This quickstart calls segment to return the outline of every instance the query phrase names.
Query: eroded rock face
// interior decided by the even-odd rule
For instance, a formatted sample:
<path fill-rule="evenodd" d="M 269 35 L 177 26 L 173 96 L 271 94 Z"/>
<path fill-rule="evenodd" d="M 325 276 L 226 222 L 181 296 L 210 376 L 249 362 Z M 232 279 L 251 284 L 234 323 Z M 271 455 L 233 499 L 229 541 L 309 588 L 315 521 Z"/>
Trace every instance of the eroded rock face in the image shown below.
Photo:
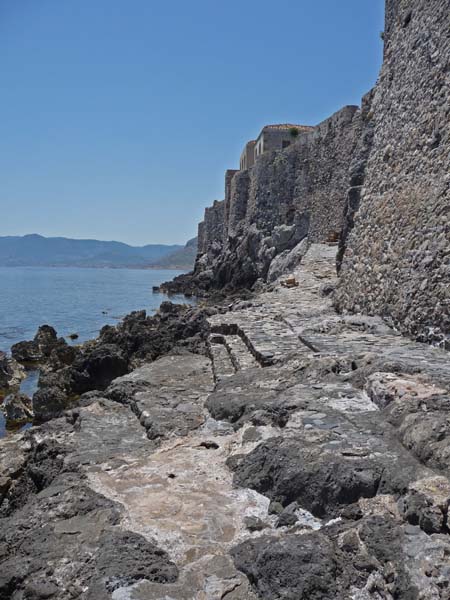
<path fill-rule="evenodd" d="M 340 523 L 325 527 L 321 530 L 300 535 L 286 534 L 282 539 L 265 536 L 244 543 L 234 549 L 232 553 L 237 566 L 246 573 L 260 597 L 269 600 L 284 598 L 291 600 L 313 599 L 320 600 L 331 600 L 395 598 L 446 598 L 449 582 L 448 573 L 437 577 L 434 573 L 446 573 L 445 558 L 450 547 L 448 539 L 436 537 L 433 541 L 417 528 L 402 525 L 399 521 L 387 515 L 375 515 L 361 518 L 357 523 Z M 434 559 L 437 569 L 433 574 Z M 425 545 L 419 550 L 420 543 Z"/>
<path fill-rule="evenodd" d="M 0 351 L 0 397 L 4 396 L 11 389 L 17 388 L 20 384 L 20 381 L 25 378 L 25 372 L 22 366 L 12 358 L 8 357 L 5 353 Z"/>
<path fill-rule="evenodd" d="M 12 427 L 23 424 L 33 420 L 33 410 L 31 400 L 29 397 L 21 393 L 15 393 L 6 397 L 3 406 L 7 426 Z"/>
<path fill-rule="evenodd" d="M 178 571 L 165 552 L 141 536 L 116 527 L 120 520 L 120 506 L 94 492 L 82 482 L 76 474 L 65 474 L 58 477 L 34 497 L 7 522 L 0 520 L 0 539 L 2 544 L 0 580 L 0 596 L 5 597 L 17 597 L 21 591 L 26 598 L 111 598 L 111 594 L 118 588 L 135 583 L 143 579 L 160 583 L 174 582 L 177 578 Z"/>
<path fill-rule="evenodd" d="M 33 340 L 29 341 L 20 342 L 12 346 L 11 351 L 13 358 L 20 363 L 27 364 L 33 364 L 42 362 L 49 357 L 53 349 L 57 346 L 66 345 L 66 341 L 62 338 L 58 340 L 56 330 L 52 327 L 48 325 L 42 325 L 39 328 Z"/>

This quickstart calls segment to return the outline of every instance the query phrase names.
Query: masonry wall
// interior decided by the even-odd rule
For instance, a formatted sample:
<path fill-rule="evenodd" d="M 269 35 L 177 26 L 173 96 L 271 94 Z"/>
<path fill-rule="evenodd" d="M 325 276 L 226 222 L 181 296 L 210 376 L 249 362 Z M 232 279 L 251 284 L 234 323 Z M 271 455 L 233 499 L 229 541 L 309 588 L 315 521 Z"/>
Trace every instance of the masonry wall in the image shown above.
<path fill-rule="evenodd" d="M 360 134 L 360 116 L 357 107 L 345 107 L 334 115 L 309 132 L 301 132 L 296 142 L 284 150 L 264 153 L 251 169 L 226 176 L 226 196 L 223 204 L 216 203 L 205 212 L 203 256 L 197 263 L 197 271 L 206 271 L 211 275 L 210 286 L 215 287 L 249 287 L 259 278 L 265 278 L 271 262 L 279 253 L 292 248 L 307 235 L 313 241 L 327 241 L 331 236 L 339 233 L 342 227 L 348 187 L 348 171 Z M 218 240 L 223 240 L 219 250 Z M 206 283 L 203 275 L 202 284 Z"/>
<path fill-rule="evenodd" d="M 225 205 L 224 201 L 218 201 L 216 200 L 211 207 L 205 209 L 204 223 L 203 242 L 202 248 L 204 253 L 211 253 L 215 256 L 220 251 L 223 245 L 224 212 Z"/>
<path fill-rule="evenodd" d="M 450 0 L 386 0 L 386 14 L 384 64 L 371 101 L 371 109 L 366 118 L 372 121 L 373 139 L 365 170 L 358 208 L 354 215 L 354 226 L 349 229 L 343 252 L 341 278 L 336 300 L 339 309 L 383 315 L 402 331 L 424 341 L 443 341 L 450 336 L 450 21 Z"/>
<path fill-rule="evenodd" d="M 325 241 L 331 233 L 341 230 L 348 185 L 348 170 L 358 139 L 358 109 L 354 105 L 342 109 L 308 133 L 301 133 L 296 143 L 283 151 L 266 153 L 259 159 L 250 173 L 248 201 L 245 213 L 246 225 L 255 224 L 258 229 L 266 235 L 270 234 L 275 226 L 285 225 L 302 227 L 306 218 L 310 224 L 308 234 L 312 241 Z M 233 196 L 231 202 L 237 201 Z"/>

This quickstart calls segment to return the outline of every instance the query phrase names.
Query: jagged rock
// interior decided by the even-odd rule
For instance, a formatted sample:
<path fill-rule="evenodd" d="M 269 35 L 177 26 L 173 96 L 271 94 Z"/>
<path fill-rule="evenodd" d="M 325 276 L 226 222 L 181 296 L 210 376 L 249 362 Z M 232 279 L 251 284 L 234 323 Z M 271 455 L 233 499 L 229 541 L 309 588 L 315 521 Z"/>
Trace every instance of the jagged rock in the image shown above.
<path fill-rule="evenodd" d="M 29 397 L 21 393 L 16 393 L 8 396 L 6 398 L 3 405 L 7 426 L 16 426 L 32 420 L 33 418 L 33 410 L 31 400 Z"/>
<path fill-rule="evenodd" d="M 94 347 L 88 354 L 82 355 L 74 361 L 71 370 L 71 389 L 76 393 L 82 393 L 93 389 L 104 390 L 110 384 L 112 380 L 128 372 L 128 362 L 119 348 L 116 344 L 101 344 L 97 347 Z"/>
<path fill-rule="evenodd" d="M 62 338 L 58 340 L 56 330 L 52 327 L 48 325 L 42 325 L 39 328 L 33 340 L 20 342 L 13 345 L 11 351 L 13 358 L 17 361 L 24 364 L 30 364 L 42 362 L 49 357 L 52 351 L 57 345 L 66 344 L 65 340 Z"/>
<path fill-rule="evenodd" d="M 244 522 L 247 529 L 252 532 L 257 531 L 261 531 L 269 526 L 263 521 L 257 517 L 249 516 L 244 518 Z"/>
<path fill-rule="evenodd" d="M 13 516 L 8 529 L 2 528 L 0 532 L 0 545 L 14 548 L 14 553 L 0 553 L 0 596 L 5 598 L 22 593 L 24 597 L 33 599 L 50 597 L 61 600 L 68 597 L 85 597 L 93 600 L 110 598 L 115 589 L 132 585 L 143 579 L 163 583 L 173 582 L 177 579 L 178 571 L 165 552 L 139 535 L 116 527 L 120 518 L 120 508 L 109 500 L 95 493 L 81 481 L 79 476 L 69 474 L 56 477 L 40 494 L 31 499 L 25 510 L 18 510 Z M 49 568 L 49 564 L 62 565 L 56 570 Z M 33 555 L 32 565 L 29 559 Z"/>
<path fill-rule="evenodd" d="M 332 544 L 326 537 L 320 534 L 307 534 L 299 536 L 286 536 L 280 540 L 264 536 L 254 540 L 248 541 L 233 549 L 232 553 L 236 566 L 245 573 L 255 588 L 260 598 L 271 600 L 277 600 L 282 597 L 288 600 L 330 600 L 339 598 L 337 580 L 339 572 L 342 568 L 341 561 Z"/>
<path fill-rule="evenodd" d="M 70 405 L 69 399 L 66 393 L 59 387 L 43 387 L 33 394 L 33 404 L 34 416 L 37 423 L 44 422 L 54 418 L 60 417 Z"/>
<path fill-rule="evenodd" d="M 14 359 L 18 362 L 23 364 L 34 363 L 38 363 L 43 359 L 43 355 L 37 343 L 33 341 L 25 341 L 14 344 L 11 348 L 11 352 Z"/>
<path fill-rule="evenodd" d="M 53 348 L 56 344 L 58 340 L 56 330 L 52 327 L 48 325 L 43 325 L 39 327 L 38 331 L 35 336 L 34 341 L 38 345 L 40 350 L 45 357 L 49 356 Z"/>
<path fill-rule="evenodd" d="M 295 512 L 298 507 L 296 503 L 293 503 L 285 508 L 281 513 L 278 518 L 276 525 L 276 527 L 289 527 L 294 525 L 299 521 L 298 517 Z"/>
<path fill-rule="evenodd" d="M 25 371 L 21 365 L 14 359 L 7 356 L 4 352 L 0 351 L 0 395 L 12 388 L 18 387 L 20 383 L 26 376 Z"/>

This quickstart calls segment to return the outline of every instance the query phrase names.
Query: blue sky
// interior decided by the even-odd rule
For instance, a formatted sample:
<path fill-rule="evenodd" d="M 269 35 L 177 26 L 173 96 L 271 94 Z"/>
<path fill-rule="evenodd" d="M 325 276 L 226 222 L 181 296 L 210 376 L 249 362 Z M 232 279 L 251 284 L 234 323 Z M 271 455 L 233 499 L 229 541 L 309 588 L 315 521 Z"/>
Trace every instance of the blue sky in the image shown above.
<path fill-rule="evenodd" d="M 204 207 L 223 197 L 223 175 L 226 168 L 237 168 L 242 145 L 256 136 L 263 124 L 286 122 L 316 124 L 346 104 L 359 104 L 361 96 L 374 85 L 381 64 L 384 0 L 226 0 L 164 0 L 0 0 L 0 204 L 1 208 L 0 235 L 18 235 L 35 232 L 43 235 L 120 240 L 129 243 L 180 243 L 195 235 Z"/>

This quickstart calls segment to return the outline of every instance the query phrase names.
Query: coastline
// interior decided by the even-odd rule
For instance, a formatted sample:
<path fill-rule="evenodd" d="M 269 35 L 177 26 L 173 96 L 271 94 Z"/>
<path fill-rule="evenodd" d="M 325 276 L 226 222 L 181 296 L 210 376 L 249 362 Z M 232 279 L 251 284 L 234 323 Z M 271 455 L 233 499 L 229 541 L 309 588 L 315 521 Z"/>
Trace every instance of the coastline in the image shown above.
<path fill-rule="evenodd" d="M 169 335 L 176 345 L 160 345 L 161 354 L 153 360 L 132 358 L 131 371 L 102 384 L 103 390 L 84 392 L 70 409 L 12 439 L 2 440 L 1 469 L 6 475 L 2 496 L 3 532 L 15 531 L 8 544 L 12 554 L 0 578 L 0 590 L 7 589 L 21 568 L 20 590 L 37 580 L 43 586 L 48 561 L 56 565 L 70 551 L 70 569 L 57 568 L 45 581 L 56 596 L 68 590 L 88 589 L 91 598 L 109 594 L 132 594 L 137 598 L 198 597 L 214 579 L 213 600 L 234 591 L 230 598 L 252 600 L 259 596 L 253 581 L 289 589 L 317 590 L 318 581 L 310 565 L 321 574 L 320 584 L 342 599 L 374 581 L 394 581 L 400 594 L 407 594 L 411 580 L 435 588 L 446 574 L 446 553 L 450 548 L 447 537 L 438 533 L 447 527 L 443 499 L 450 496 L 450 484 L 440 466 L 450 448 L 450 436 L 423 455 L 420 439 L 432 435 L 433 423 L 441 423 L 450 382 L 450 367 L 445 352 L 405 339 L 376 317 L 337 315 L 324 289 L 335 284 L 335 246 L 312 245 L 294 274 L 300 286 L 288 289 L 278 280 L 271 290 L 254 294 L 251 300 L 185 310 L 165 302 L 158 318 L 160 333 Z M 134 315 L 126 325 L 103 332 L 103 345 L 139 334 L 140 317 Z M 34 572 L 27 572 L 21 549 L 31 523 L 48 532 L 47 539 L 28 537 L 28 555 L 33 556 Z M 353 567 L 362 556 L 371 564 L 369 579 Z M 89 548 L 95 548 L 95 559 L 87 568 L 84 559 Z M 431 555 L 434 575 L 426 574 Z M 385 548 L 390 548 L 389 560 L 382 559 Z M 362 544 L 368 534 L 372 541 L 369 546 Z M 424 420 L 424 403 L 430 410 Z"/>

